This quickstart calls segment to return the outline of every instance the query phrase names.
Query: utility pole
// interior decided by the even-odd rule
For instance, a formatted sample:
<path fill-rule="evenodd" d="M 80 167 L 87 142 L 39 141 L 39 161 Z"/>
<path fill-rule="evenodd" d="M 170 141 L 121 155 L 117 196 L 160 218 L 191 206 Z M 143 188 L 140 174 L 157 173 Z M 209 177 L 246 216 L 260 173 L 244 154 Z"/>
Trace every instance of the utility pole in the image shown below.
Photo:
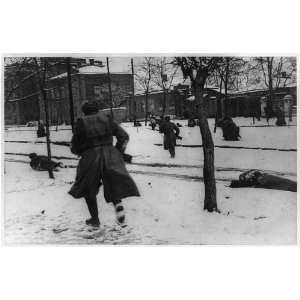
<path fill-rule="evenodd" d="M 44 86 L 46 77 L 46 73 L 47 69 L 46 70 L 47 65 L 46 61 L 44 61 L 43 72 L 43 78 L 41 78 L 41 76 L 37 58 L 34 58 L 34 62 L 35 62 L 38 79 L 38 83 L 40 88 L 41 93 L 44 104 L 45 111 L 46 127 L 46 133 L 47 153 L 48 159 L 50 162 L 51 158 L 51 153 L 50 142 L 51 144 L 50 138 L 49 123 L 49 119 L 48 104 L 46 91 Z M 54 177 L 52 169 L 48 169 L 49 177 L 49 178 L 54 179 Z"/>
<path fill-rule="evenodd" d="M 163 90 L 163 106 L 162 117 L 164 117 L 166 108 L 166 92 L 165 81 L 167 81 L 165 77 L 164 70 L 164 66 L 165 62 L 163 58 L 161 60 L 161 71 L 160 69 L 161 73 L 160 75 L 161 77 L 161 82 Z"/>
<path fill-rule="evenodd" d="M 74 131 L 74 111 L 73 96 L 72 89 L 71 72 L 71 58 L 69 57 L 66 58 L 67 74 L 68 87 L 69 101 L 70 115 L 70 119 L 72 130 L 73 133 Z"/>
<path fill-rule="evenodd" d="M 108 82 L 109 92 L 110 102 L 110 106 L 111 118 L 113 118 L 113 102 L 112 95 L 111 84 L 111 80 L 109 66 L 109 59 L 110 58 L 106 57 L 107 68 Z"/>
<path fill-rule="evenodd" d="M 134 87 L 134 71 L 133 58 L 131 58 L 131 63 L 132 79 L 132 105 L 130 107 L 134 106 L 133 107 L 134 121 L 136 121 L 136 107 L 135 96 L 134 92 L 135 94 Z"/>

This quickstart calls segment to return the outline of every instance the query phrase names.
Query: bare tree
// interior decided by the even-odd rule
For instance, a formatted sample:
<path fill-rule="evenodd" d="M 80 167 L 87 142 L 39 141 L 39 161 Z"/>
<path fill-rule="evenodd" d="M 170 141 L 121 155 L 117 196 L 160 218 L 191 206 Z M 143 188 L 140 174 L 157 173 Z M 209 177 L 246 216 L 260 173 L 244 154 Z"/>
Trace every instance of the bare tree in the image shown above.
<path fill-rule="evenodd" d="M 178 70 L 178 66 L 173 64 L 170 60 L 169 62 L 167 57 L 162 57 L 160 58 L 155 60 L 153 66 L 153 81 L 163 92 L 162 117 L 163 116 L 165 115 L 167 98 L 170 90 L 173 84 L 174 78 Z"/>
<path fill-rule="evenodd" d="M 268 109 L 272 112 L 274 97 L 274 89 L 281 87 L 285 87 L 289 82 L 293 80 L 293 76 L 296 72 L 296 59 L 293 57 L 258 57 L 253 59 L 254 64 L 252 70 L 259 70 L 255 75 L 254 80 L 258 83 L 263 80 L 265 86 L 269 92 L 267 104 Z"/>
<path fill-rule="evenodd" d="M 36 86 L 36 94 L 40 95 L 45 110 L 46 128 L 46 133 L 47 151 L 48 159 L 51 160 L 51 156 L 49 122 L 49 114 L 47 94 L 47 83 L 49 75 L 48 73 L 49 65 L 47 57 L 26 57 L 15 59 L 13 62 L 8 60 L 6 68 L 12 67 L 16 70 L 16 74 L 20 73 L 20 76 L 16 76 L 15 84 L 7 93 L 7 100 L 16 91 L 29 82 Z M 49 177 L 54 179 L 53 171 L 49 168 Z M 32 95 L 27 95 L 20 99 L 25 99 Z"/>
<path fill-rule="evenodd" d="M 238 89 L 238 84 L 239 78 L 243 72 L 243 68 L 246 62 L 245 62 L 243 58 L 239 57 L 232 57 L 226 56 L 228 57 L 222 57 L 222 59 L 220 63 L 219 62 L 215 71 L 216 75 L 216 77 L 220 80 L 218 80 L 220 88 L 220 92 L 222 91 L 222 87 L 224 87 L 225 107 L 225 112 L 222 112 L 222 114 L 230 116 L 232 112 L 230 110 L 230 104 L 228 101 L 228 90 L 231 89 Z"/>
<path fill-rule="evenodd" d="M 205 188 L 204 209 L 210 212 L 219 211 L 217 206 L 216 187 L 214 163 L 214 144 L 207 120 L 208 110 L 208 106 L 207 99 L 203 97 L 204 87 L 207 79 L 215 70 L 222 59 L 218 57 L 176 57 L 175 60 L 176 64 L 179 65 L 183 74 L 184 78 L 189 78 L 194 92 L 197 108 L 197 115 L 198 115 L 203 146 L 204 160 L 203 175 Z"/>
<path fill-rule="evenodd" d="M 143 61 L 142 62 L 138 67 L 136 73 L 136 80 L 138 84 L 143 91 L 144 91 L 145 97 L 145 125 L 147 125 L 148 115 L 148 103 L 149 93 L 151 92 L 153 85 L 152 78 L 153 80 L 154 58 L 152 57 L 144 57 Z"/>
<path fill-rule="evenodd" d="M 41 95 L 44 105 L 45 110 L 46 128 L 46 133 L 47 151 L 48 159 L 51 160 L 51 152 L 50 143 L 51 143 L 50 139 L 49 122 L 48 100 L 47 98 L 46 85 L 47 73 L 48 63 L 46 58 L 42 58 L 44 59 L 34 57 L 33 60 L 35 66 L 38 85 L 40 89 Z M 53 170 L 49 168 L 48 170 L 49 176 L 50 178 L 54 178 L 53 171 Z"/>

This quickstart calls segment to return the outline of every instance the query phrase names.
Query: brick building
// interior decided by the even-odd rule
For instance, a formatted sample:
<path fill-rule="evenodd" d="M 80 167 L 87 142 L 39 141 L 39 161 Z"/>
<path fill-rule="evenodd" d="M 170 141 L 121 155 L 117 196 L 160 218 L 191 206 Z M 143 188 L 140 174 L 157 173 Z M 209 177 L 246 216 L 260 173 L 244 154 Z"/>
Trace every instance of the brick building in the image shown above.
<path fill-rule="evenodd" d="M 90 65 L 79 68 L 74 72 L 72 74 L 72 87 L 75 119 L 82 115 L 81 108 L 82 101 L 96 101 L 98 104 L 100 109 L 106 109 L 110 108 L 109 83 L 106 68 L 101 67 L 94 65 Z M 64 123 L 70 123 L 69 102 L 67 78 L 67 73 L 63 73 L 53 77 L 49 81 L 48 100 L 49 98 L 49 112 L 51 124 Z M 124 73 L 110 73 L 113 103 L 113 107 L 129 107 L 129 103 L 131 99 L 132 92 L 133 78 L 132 74 Z M 42 101 L 40 104 L 42 118 L 44 118 L 44 109 Z M 128 112 L 126 109 L 126 118 L 128 118 Z"/>
<path fill-rule="evenodd" d="M 45 109 L 40 107 L 41 102 L 40 91 L 36 74 L 36 66 L 32 57 L 21 57 L 17 58 L 10 58 L 15 60 L 14 62 L 5 66 L 4 71 L 5 111 L 5 124 L 8 125 L 16 124 L 20 125 L 25 124 L 30 121 L 36 121 L 42 118 L 44 114 L 43 111 L 41 115 L 41 109 Z M 46 60 L 48 65 L 47 74 L 48 78 L 65 72 L 66 66 L 65 62 L 66 58 L 62 57 L 42 57 L 37 59 L 42 63 Z M 72 58 L 71 62 L 73 66 L 79 67 L 82 65 L 86 64 L 86 59 L 80 58 Z"/>
<path fill-rule="evenodd" d="M 34 81 L 32 80 L 21 81 L 32 73 L 32 69 L 27 67 L 22 68 L 14 64 L 4 67 L 4 107 L 5 123 L 6 125 L 19 124 L 24 124 L 31 120 L 39 120 L 39 92 Z M 20 84 L 18 83 L 23 82 Z"/>

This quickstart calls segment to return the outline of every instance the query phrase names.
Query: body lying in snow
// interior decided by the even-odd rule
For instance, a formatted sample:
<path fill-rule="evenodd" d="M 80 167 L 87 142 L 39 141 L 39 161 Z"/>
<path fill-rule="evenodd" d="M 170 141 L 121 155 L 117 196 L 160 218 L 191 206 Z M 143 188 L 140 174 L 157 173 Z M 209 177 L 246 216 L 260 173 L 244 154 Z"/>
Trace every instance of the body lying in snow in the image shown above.
<path fill-rule="evenodd" d="M 49 170 L 58 171 L 58 167 L 62 167 L 62 163 L 60 162 L 56 162 L 52 160 L 49 160 L 47 156 L 39 155 L 36 154 L 36 153 L 32 153 L 28 155 L 31 160 L 30 163 L 31 168 L 37 171 L 47 171 Z"/>
<path fill-rule="evenodd" d="M 297 182 L 283 177 L 273 175 L 255 169 L 244 172 L 239 176 L 239 180 L 233 180 L 229 186 L 233 188 L 248 187 L 252 187 L 270 189 L 283 190 L 288 191 L 297 192 Z"/>

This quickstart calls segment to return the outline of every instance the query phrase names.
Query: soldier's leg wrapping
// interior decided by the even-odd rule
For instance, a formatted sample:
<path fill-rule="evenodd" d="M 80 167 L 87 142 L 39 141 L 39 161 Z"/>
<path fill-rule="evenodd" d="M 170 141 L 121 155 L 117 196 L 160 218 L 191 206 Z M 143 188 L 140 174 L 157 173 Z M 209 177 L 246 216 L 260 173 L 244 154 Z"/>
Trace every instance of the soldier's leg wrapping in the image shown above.
<path fill-rule="evenodd" d="M 169 151 L 171 155 L 171 157 L 175 157 L 175 146 L 172 144 L 171 146 L 170 144 Z"/>
<path fill-rule="evenodd" d="M 85 198 L 88 208 L 90 214 L 93 219 L 98 219 L 98 211 L 97 200 L 96 195 L 91 196 L 90 194 L 87 198 L 86 196 Z"/>
<path fill-rule="evenodd" d="M 113 202 L 113 206 L 114 204 L 116 214 L 117 222 L 121 225 L 123 225 L 125 222 L 125 211 L 121 200 L 119 199 L 114 199 Z"/>

